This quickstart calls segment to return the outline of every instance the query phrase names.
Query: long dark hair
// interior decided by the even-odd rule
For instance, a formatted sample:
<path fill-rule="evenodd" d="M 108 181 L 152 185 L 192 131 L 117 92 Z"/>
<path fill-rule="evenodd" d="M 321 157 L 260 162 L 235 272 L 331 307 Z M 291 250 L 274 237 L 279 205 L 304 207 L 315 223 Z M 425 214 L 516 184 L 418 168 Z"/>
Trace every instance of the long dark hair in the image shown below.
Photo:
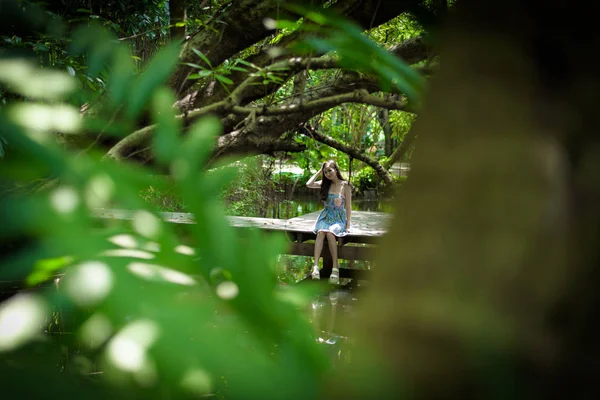
<path fill-rule="evenodd" d="M 338 166 L 332 159 L 328 161 L 323 163 L 322 168 L 323 173 L 322 174 L 322 180 L 320 192 L 320 197 L 321 201 L 326 201 L 328 197 L 329 190 L 332 182 L 330 179 L 326 178 L 324 171 L 327 165 L 331 165 L 336 171 L 337 178 L 343 181 L 346 180 L 342 176 Z"/>

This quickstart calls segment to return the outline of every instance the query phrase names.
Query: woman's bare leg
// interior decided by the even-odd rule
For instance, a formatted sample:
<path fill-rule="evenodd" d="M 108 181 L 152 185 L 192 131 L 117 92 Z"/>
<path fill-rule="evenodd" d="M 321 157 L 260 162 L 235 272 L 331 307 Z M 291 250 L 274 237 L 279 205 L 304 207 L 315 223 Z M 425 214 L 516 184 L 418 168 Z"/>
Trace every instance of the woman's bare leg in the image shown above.
<path fill-rule="evenodd" d="M 336 239 L 335 235 L 331 233 L 327 233 L 328 244 L 330 253 L 332 258 L 333 266 L 332 273 L 330 277 L 330 282 L 334 283 L 338 283 L 339 281 L 338 257 Z"/>
<path fill-rule="evenodd" d="M 315 242 L 314 255 L 314 265 L 313 270 L 311 275 L 313 279 L 319 279 L 320 277 L 318 267 L 319 260 L 322 251 L 325 234 L 324 232 L 318 232 L 316 238 Z"/>

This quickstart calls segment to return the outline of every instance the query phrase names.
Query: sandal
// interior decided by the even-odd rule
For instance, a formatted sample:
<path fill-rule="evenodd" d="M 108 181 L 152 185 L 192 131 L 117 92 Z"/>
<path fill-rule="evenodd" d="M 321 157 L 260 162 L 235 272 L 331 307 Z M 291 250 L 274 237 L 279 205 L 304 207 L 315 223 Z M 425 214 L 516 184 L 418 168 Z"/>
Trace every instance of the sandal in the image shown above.
<path fill-rule="evenodd" d="M 319 280 L 320 278 L 320 272 L 318 268 L 319 267 L 315 265 L 311 274 L 311 278 L 314 280 Z"/>
<path fill-rule="evenodd" d="M 339 269 L 337 268 L 333 268 L 331 274 L 329 278 L 329 282 L 332 284 L 338 284 L 339 282 Z"/>

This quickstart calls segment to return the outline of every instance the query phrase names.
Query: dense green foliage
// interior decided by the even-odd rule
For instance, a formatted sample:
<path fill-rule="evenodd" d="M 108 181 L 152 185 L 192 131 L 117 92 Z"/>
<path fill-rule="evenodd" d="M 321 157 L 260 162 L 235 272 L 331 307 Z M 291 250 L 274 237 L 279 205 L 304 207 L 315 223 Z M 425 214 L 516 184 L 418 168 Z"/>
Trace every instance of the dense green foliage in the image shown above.
<path fill-rule="evenodd" d="M 122 7 L 69 11 L 81 16 L 57 31 L 42 35 L 2 37 L 12 48 L 0 61 L 3 106 L 0 110 L 0 133 L 3 157 L 0 163 L 0 210 L 2 249 L 0 279 L 25 281 L 29 287 L 45 285 L 43 289 L 23 292 L 0 304 L 0 374 L 10 382 L 7 392 L 37 398 L 50 388 L 57 394 L 86 389 L 86 398 L 137 398 L 194 397 L 210 394 L 228 398 L 316 398 L 332 365 L 323 349 L 315 341 L 303 311 L 314 292 L 279 285 L 275 263 L 287 242 L 282 236 L 263 236 L 255 231 L 240 236 L 229 224 L 224 215 L 259 212 L 261 203 L 285 187 L 303 185 L 312 170 L 326 158 L 344 158 L 319 145 L 297 158 L 306 172 L 302 178 L 279 173 L 273 182 L 272 158 L 249 159 L 240 170 L 228 163 L 203 169 L 222 126 L 216 118 L 206 116 L 191 124 L 183 135 L 182 121 L 176 118 L 175 96 L 164 84 L 178 64 L 179 43 L 170 43 L 140 63 L 139 48 L 118 37 L 129 33 L 160 41 L 164 31 L 144 32 L 163 25 L 155 3 L 141 2 L 149 8 L 133 26 Z M 148 149 L 154 156 L 153 166 L 112 162 L 93 143 L 121 139 L 149 119 L 157 128 Z M 362 42 L 362 51 L 371 51 L 389 66 L 401 67 L 393 73 L 362 66 L 392 86 L 398 84 L 418 96 L 420 84 L 403 65 L 370 42 Z M 375 110 L 357 107 L 346 123 L 357 128 L 351 135 L 365 150 L 373 146 L 381 132 L 375 123 L 364 122 Z M 357 28 L 332 21 L 331 37 L 309 45 L 325 47 L 342 55 L 352 52 Z M 176 228 L 162 221 L 157 211 L 184 211 L 194 213 L 197 223 Z M 98 220 L 93 212 L 104 208 L 132 210 L 131 220 Z M 84 152 L 70 147 L 67 140 L 92 131 L 96 135 Z M 38 339 L 41 329 L 71 333 L 48 341 Z M 74 377 L 46 375 L 57 363 L 72 373 Z M 227 87 L 227 68 L 211 72 Z M 40 385 L 22 386 L 21 370 Z M 57 12 L 42 12 L 44 20 L 60 23 Z M 329 124 L 333 136 L 344 137 L 348 133 Z M 88 375 L 102 370 L 100 381 L 87 382 Z M 80 105 L 93 106 L 92 112 L 81 112 Z"/>
<path fill-rule="evenodd" d="M 184 201 L 199 222 L 187 228 L 188 245 L 183 246 L 171 226 L 164 224 L 138 194 L 146 185 L 160 181 L 144 169 L 114 165 L 95 156 L 71 154 L 44 138 L 55 129 L 75 134 L 80 125 L 78 113 L 65 101 L 78 90 L 68 74 L 51 71 L 53 78 L 69 82 L 69 93 L 62 87 L 37 93 L 28 84 L 39 71 L 36 66 L 15 60 L 2 61 L 4 77 L 15 72 L 14 68 L 29 68 L 18 83 L 31 90 L 28 103 L 13 103 L 0 114 L 3 135 L 12 145 L 0 168 L 3 183 L 18 186 L 48 175 L 61 179 L 58 187 L 23 198 L 4 195 L 2 201 L 3 241 L 25 234 L 35 239 L 32 246 L 2 265 L 2 276 L 16 278 L 35 273 L 35 283 L 53 276 L 65 263 L 43 263 L 34 261 L 67 256 L 68 270 L 59 283 L 59 290 L 18 295 L 1 306 L 0 324 L 11 323 L 10 313 L 20 313 L 27 322 L 1 338 L 0 348 L 9 352 L 24 345 L 31 349 L 30 357 L 41 365 L 53 364 L 50 342 L 36 350 L 27 343 L 37 336 L 38 327 L 48 319 L 47 311 L 59 309 L 68 323 L 65 328 L 76 334 L 61 341 L 68 348 L 82 348 L 79 357 L 90 362 L 67 366 L 84 374 L 102 367 L 107 382 L 118 378 L 123 397 L 168 393 L 172 396 L 218 393 L 229 398 L 246 398 L 247 393 L 273 398 L 317 392 L 320 374 L 327 364 L 311 338 L 309 327 L 297 309 L 305 297 L 295 288 L 277 289 L 274 269 L 275 257 L 285 243 L 278 237 L 262 237 L 256 232 L 241 239 L 227 223 L 220 201 L 221 188 L 236 175 L 230 167 L 206 174 L 198 167 L 220 128 L 217 120 L 201 119 L 182 142 L 171 110 L 172 94 L 160 86 L 177 57 L 173 47 L 167 47 L 157 54 L 142 75 L 108 76 L 131 89 L 126 95 L 109 86 L 108 110 L 116 98 L 125 103 L 126 116 L 134 120 L 148 103 L 159 126 L 154 148 L 161 163 L 173 167 L 175 185 L 169 188 Z M 89 213 L 100 206 L 137 210 L 131 222 L 99 223 Z M 78 31 L 81 50 L 95 51 L 98 30 Z M 128 64 L 119 58 L 120 47 L 112 47 L 103 61 L 121 73 Z M 60 122 L 42 115 L 64 109 Z M 2 363 L 2 376 L 12 376 L 12 367 Z M 17 361 L 18 368 L 30 368 L 28 360 Z M 58 387 L 72 383 L 59 381 L 46 383 Z M 34 101 L 48 99 L 51 103 Z"/>
<path fill-rule="evenodd" d="M 57 3 L 45 10 L 38 8 L 30 2 L 21 2 L 28 13 L 37 15 L 40 23 L 50 27 L 43 30 L 44 34 L 0 35 L 0 39 L 13 51 L 39 61 L 40 65 L 64 70 L 77 79 L 82 89 L 70 103 L 84 105 L 83 110 L 97 112 L 98 99 L 106 95 L 110 71 L 102 66 L 111 46 L 110 42 L 121 41 L 131 50 L 136 71 L 142 67 L 154 53 L 155 49 L 167 42 L 169 24 L 168 1 L 138 1 L 127 4 L 116 2 L 94 4 L 83 1 Z M 391 110 L 386 121 L 377 117 L 379 109 L 373 106 L 356 104 L 345 104 L 328 110 L 309 122 L 313 127 L 334 139 L 352 146 L 378 160 L 384 155 L 383 140 L 391 140 L 396 147 L 410 128 L 414 114 Z M 282 82 L 275 71 L 265 72 L 255 65 L 246 63 L 242 58 L 257 51 L 264 44 L 260 43 L 221 65 L 212 65 L 200 51 L 198 64 L 189 64 L 198 69 L 189 79 L 213 79 L 229 92 L 233 83 L 229 77 L 232 72 L 244 71 L 256 74 L 264 74 L 263 84 L 283 83 L 280 89 L 267 98 L 257 101 L 257 104 L 276 104 L 288 98 L 294 89 L 292 80 Z M 340 151 L 314 141 L 310 136 L 299 136 L 298 140 L 308 148 L 306 152 L 289 154 L 288 161 L 312 172 L 326 159 L 336 159 L 343 170 L 354 173 L 369 166 L 349 157 Z M 404 14 L 385 24 L 368 31 L 366 36 L 382 46 L 422 34 L 422 30 L 410 15 Z M 347 48 L 335 38 L 336 32 L 351 32 L 362 37 L 354 28 L 332 18 L 331 41 L 314 41 L 308 43 L 314 48 L 340 55 L 342 59 L 355 51 L 354 46 Z M 97 32 L 103 37 L 103 45 L 90 48 L 88 54 L 73 50 L 84 45 L 71 41 L 71 32 L 75 38 L 82 35 L 75 30 L 79 24 L 103 26 L 106 30 Z M 223 5 L 219 2 L 211 1 L 200 4 L 194 2 L 189 5 L 187 25 L 192 34 L 210 19 L 212 11 Z M 314 70 L 307 78 L 306 91 L 316 89 L 339 70 Z M 276 44 L 284 35 L 302 26 L 294 22 L 290 22 L 267 42 Z M 16 95 L 0 87 L 0 102 L 5 102 Z M 87 128 L 92 132 L 105 130 L 101 120 Z M 5 138 L 0 138 L 0 157 L 8 146 Z M 133 128 L 132 124 L 118 127 L 112 124 L 110 128 L 121 131 Z M 366 43 L 363 52 L 377 52 L 376 48 Z M 389 139 L 384 133 L 383 124 L 389 124 Z M 348 60 L 359 69 L 372 67 L 356 65 L 357 60 Z M 99 143 L 115 143 L 105 138 Z M 387 62 L 383 55 L 379 64 Z M 105 110 L 104 115 L 110 115 L 110 110 Z M 124 63 L 125 56 L 119 56 Z M 118 76 L 118 70 L 111 77 Z M 118 81 L 111 86 L 119 86 Z M 118 104 L 118 96 L 113 104 Z"/>

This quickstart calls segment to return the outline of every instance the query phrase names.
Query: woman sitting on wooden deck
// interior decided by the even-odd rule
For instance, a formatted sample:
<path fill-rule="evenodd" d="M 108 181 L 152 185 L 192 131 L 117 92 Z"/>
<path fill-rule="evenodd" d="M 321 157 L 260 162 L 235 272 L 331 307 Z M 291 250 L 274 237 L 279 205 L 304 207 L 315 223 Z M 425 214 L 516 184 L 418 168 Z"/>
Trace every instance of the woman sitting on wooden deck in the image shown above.
<path fill-rule="evenodd" d="M 320 189 L 320 197 L 324 204 L 324 208 L 319 215 L 312 231 L 317 234 L 314 253 L 314 263 L 313 270 L 311 275 L 313 279 L 320 279 L 320 275 L 318 263 L 323 247 L 324 238 L 327 237 L 329 249 L 332 257 L 333 267 L 330 277 L 330 283 L 339 283 L 339 273 L 336 238 L 346 235 L 350 229 L 351 211 L 351 186 L 342 176 L 337 164 L 331 160 L 322 164 L 322 167 L 316 174 L 311 177 L 307 183 L 307 187 L 311 188 Z M 322 174 L 322 180 L 316 181 L 319 174 Z"/>

